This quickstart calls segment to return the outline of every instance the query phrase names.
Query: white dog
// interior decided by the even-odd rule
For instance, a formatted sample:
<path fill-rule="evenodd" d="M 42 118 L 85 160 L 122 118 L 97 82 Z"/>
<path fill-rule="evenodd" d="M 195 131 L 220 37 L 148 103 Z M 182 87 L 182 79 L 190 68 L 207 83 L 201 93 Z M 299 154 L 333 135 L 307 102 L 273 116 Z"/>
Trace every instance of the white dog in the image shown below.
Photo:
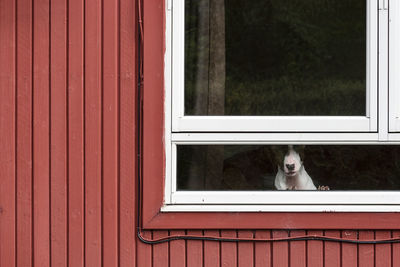
<path fill-rule="evenodd" d="M 278 171 L 276 175 L 275 182 L 275 187 L 279 190 L 317 190 L 311 178 L 306 171 L 299 155 L 293 148 L 293 146 L 289 146 L 289 151 L 285 156 L 283 162 L 283 171 L 278 165 Z"/>

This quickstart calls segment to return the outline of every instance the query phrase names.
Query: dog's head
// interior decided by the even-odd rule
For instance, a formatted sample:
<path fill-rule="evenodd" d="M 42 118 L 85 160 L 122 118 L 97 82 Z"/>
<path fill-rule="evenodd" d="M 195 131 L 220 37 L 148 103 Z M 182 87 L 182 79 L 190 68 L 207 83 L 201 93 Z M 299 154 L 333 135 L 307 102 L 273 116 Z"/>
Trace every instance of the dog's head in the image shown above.
<path fill-rule="evenodd" d="M 294 150 L 293 146 L 289 146 L 288 152 L 286 154 L 283 161 L 283 170 L 285 174 L 285 176 L 289 177 L 292 176 L 296 176 L 300 170 L 302 166 L 302 162 L 299 153 Z"/>

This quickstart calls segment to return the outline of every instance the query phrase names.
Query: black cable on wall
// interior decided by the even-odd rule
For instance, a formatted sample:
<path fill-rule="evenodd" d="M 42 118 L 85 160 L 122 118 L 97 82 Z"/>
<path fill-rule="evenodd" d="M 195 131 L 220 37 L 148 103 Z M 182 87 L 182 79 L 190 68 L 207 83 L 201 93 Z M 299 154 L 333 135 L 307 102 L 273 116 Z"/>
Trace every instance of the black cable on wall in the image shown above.
<path fill-rule="evenodd" d="M 379 244 L 400 243 L 400 236 L 386 239 L 372 240 L 347 239 L 314 235 L 308 235 L 292 237 L 278 238 L 229 238 L 206 236 L 184 235 L 177 235 L 156 239 L 147 239 L 142 236 L 141 214 L 142 206 L 141 208 L 142 187 L 141 183 L 142 175 L 142 124 L 143 120 L 142 113 L 142 93 L 144 81 L 143 72 L 143 56 L 142 52 L 143 46 L 143 39 L 144 32 L 142 16 L 142 7 L 141 0 L 137 0 L 138 6 L 138 40 L 137 44 L 138 54 L 137 68 L 138 66 L 137 100 L 137 169 L 137 236 L 140 241 L 147 244 L 158 244 L 176 240 L 196 240 L 205 241 L 228 242 L 277 242 L 300 241 L 308 241 L 312 240 L 334 242 L 357 244 Z M 290 232 L 292 230 L 286 230 Z"/>

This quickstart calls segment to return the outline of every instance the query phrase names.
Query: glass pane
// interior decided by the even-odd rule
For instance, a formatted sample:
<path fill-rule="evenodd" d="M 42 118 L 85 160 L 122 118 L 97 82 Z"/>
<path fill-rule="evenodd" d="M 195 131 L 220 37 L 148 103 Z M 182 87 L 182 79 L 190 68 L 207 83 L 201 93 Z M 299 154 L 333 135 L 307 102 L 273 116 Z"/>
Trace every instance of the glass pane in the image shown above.
<path fill-rule="evenodd" d="M 177 190 L 313 190 L 400 190 L 400 146 L 388 145 L 316 145 L 296 146 L 292 147 L 285 145 L 179 145 L 177 149 Z"/>
<path fill-rule="evenodd" d="M 366 0 L 331 0 L 327 1 L 315 0 L 258 0 L 253 1 L 233 0 L 185 0 L 185 115 L 305 115 L 314 116 L 318 115 L 333 116 L 365 115 L 366 89 Z"/>

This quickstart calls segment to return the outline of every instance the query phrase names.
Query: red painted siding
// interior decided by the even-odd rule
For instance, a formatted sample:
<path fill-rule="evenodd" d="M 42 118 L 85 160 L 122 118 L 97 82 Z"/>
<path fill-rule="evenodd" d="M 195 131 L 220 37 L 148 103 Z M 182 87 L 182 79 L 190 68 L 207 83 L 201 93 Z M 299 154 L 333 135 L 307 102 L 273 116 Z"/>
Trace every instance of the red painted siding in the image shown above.
<path fill-rule="evenodd" d="M 317 241 L 228 243 L 205 241 L 187 241 L 179 240 L 151 246 L 136 240 L 136 132 L 137 36 L 137 2 L 130 0 L 34 0 L 1 0 L 0 5 L 0 237 L 0 267 L 25 266 L 45 267 L 66 266 L 144 267 L 149 266 L 184 267 L 255 266 L 400 266 L 400 244 L 356 245 Z M 223 229 L 201 230 L 182 229 L 172 230 L 144 231 L 143 236 L 149 238 L 180 234 L 191 234 L 212 236 L 262 238 L 316 234 L 336 237 L 365 239 L 398 236 L 399 230 L 298 230 L 292 231 L 268 229 L 247 230 Z M 161 0 L 146 0 L 146 5 L 155 8 L 162 8 Z M 145 26 L 162 23 L 162 17 L 147 18 Z M 160 57 L 161 53 L 145 49 L 145 55 Z"/>
<path fill-rule="evenodd" d="M 135 153 L 136 35 L 136 2 L 129 0 L 112 1 L 68 0 L 53 1 L 45 0 L 5 0 L 0 2 L 0 148 L 0 267 L 23 266 L 136 266 L 135 215 Z"/>

